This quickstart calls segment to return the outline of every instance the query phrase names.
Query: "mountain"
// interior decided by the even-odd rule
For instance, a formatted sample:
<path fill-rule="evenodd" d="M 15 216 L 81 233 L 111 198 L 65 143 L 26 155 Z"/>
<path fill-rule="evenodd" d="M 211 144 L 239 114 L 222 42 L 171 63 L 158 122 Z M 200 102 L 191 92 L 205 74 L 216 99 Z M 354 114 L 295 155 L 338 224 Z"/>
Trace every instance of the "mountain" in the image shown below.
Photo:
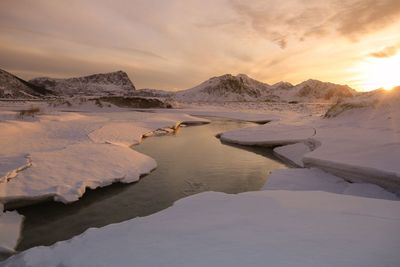
<path fill-rule="evenodd" d="M 138 89 L 134 91 L 132 95 L 134 96 L 141 97 L 161 98 L 170 98 L 174 96 L 174 92 L 157 89 L 153 89 L 146 88 L 142 89 Z"/>
<path fill-rule="evenodd" d="M 244 74 L 234 76 L 230 74 L 226 74 L 221 76 L 211 78 L 208 80 L 193 88 L 177 92 L 175 97 L 177 100 L 189 102 L 213 102 L 236 101 L 299 101 L 303 102 L 308 101 L 335 101 L 340 98 L 349 97 L 356 95 L 356 91 L 348 86 L 329 83 L 311 79 L 296 85 L 293 85 L 287 82 L 281 82 L 271 85 L 266 84 L 253 79 Z"/>
<path fill-rule="evenodd" d="M 232 101 L 248 101 L 256 99 L 264 95 L 269 88 L 269 85 L 263 83 L 253 79 L 244 74 L 241 74 L 234 76 L 230 74 L 226 74 L 218 77 L 213 77 L 206 81 L 190 89 L 177 92 L 175 98 L 179 100 L 198 102 L 209 102 Z"/>
<path fill-rule="evenodd" d="M 296 91 L 296 96 L 300 97 L 315 98 L 328 100 L 334 98 L 349 97 L 354 96 L 357 92 L 353 89 L 346 85 L 340 85 L 332 83 L 319 81 L 310 79 L 295 86 Z"/>
<path fill-rule="evenodd" d="M 53 93 L 48 90 L 42 87 L 34 85 L 6 71 L 0 69 L 0 98 L 10 98 L 17 99 L 15 98 L 30 99 L 39 98 Z"/>
<path fill-rule="evenodd" d="M 341 85 L 327 82 L 323 82 L 316 80 L 310 79 L 294 86 L 287 83 L 279 83 L 279 87 L 276 87 L 278 84 L 271 86 L 274 87 L 273 94 L 277 96 L 282 100 L 289 101 L 298 101 L 302 102 L 307 101 L 329 101 L 331 102 L 336 101 L 341 98 L 351 97 L 357 94 L 355 90 L 346 85 Z"/>
<path fill-rule="evenodd" d="M 81 77 L 62 79 L 46 78 L 48 77 L 35 78 L 29 81 L 31 83 L 45 88 L 54 92 L 59 95 L 113 95 L 125 96 L 130 95 L 135 91 L 135 87 L 125 72 L 121 71 L 116 71 L 116 72 L 97 74 Z"/>

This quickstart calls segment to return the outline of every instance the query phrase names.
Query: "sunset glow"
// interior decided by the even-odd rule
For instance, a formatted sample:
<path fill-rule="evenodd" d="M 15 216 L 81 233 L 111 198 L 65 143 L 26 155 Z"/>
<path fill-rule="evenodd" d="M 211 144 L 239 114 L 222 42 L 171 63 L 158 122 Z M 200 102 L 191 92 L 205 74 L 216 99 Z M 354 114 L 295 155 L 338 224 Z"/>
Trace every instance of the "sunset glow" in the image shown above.
<path fill-rule="evenodd" d="M 93 1 L 51 1 L 47 0 L 29 1 L 1 0 L 0 5 L 0 67 L 27 79 L 43 76 L 64 78 L 120 70 L 126 71 L 134 80 L 138 88 L 156 88 L 174 91 L 189 88 L 213 76 L 244 73 L 257 80 L 271 84 L 281 81 L 286 81 L 295 84 L 311 78 L 340 84 L 347 84 L 360 92 L 382 87 L 389 88 L 399 83 L 392 67 L 399 63 L 399 57 L 394 55 L 400 47 L 400 1 L 392 0 L 300 1 L 257 0 L 251 1 L 238 0 L 170 1 Z"/>
<path fill-rule="evenodd" d="M 362 62 L 356 69 L 359 73 L 359 78 L 362 82 L 363 87 L 366 90 L 371 90 L 379 88 L 382 88 L 386 90 L 389 90 L 396 86 L 400 86 L 400 76 L 399 72 L 400 64 L 400 54 L 392 57 L 386 58 L 371 58 Z"/>

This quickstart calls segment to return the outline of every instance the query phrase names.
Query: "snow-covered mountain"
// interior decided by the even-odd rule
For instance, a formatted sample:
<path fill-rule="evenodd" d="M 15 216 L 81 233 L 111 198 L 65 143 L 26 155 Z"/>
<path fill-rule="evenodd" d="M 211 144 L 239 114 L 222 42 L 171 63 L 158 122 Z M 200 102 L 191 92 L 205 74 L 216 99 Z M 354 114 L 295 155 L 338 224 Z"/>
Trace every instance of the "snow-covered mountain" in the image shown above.
<path fill-rule="evenodd" d="M 282 100 L 291 101 L 299 101 L 299 102 L 320 100 L 321 101 L 335 101 L 340 98 L 356 96 L 357 92 L 349 86 L 314 80 L 310 79 L 291 87 L 285 84 L 285 87 L 275 88 L 273 94 L 279 96 Z"/>
<path fill-rule="evenodd" d="M 253 79 L 244 74 L 235 75 L 227 74 L 218 77 L 214 77 L 190 89 L 177 92 L 175 96 L 177 100 L 192 102 L 213 102 L 236 101 L 320 101 L 335 101 L 339 98 L 353 96 L 357 93 L 355 90 L 346 85 L 341 85 L 313 80 L 307 80 L 297 85 L 293 85 L 287 82 L 280 82 L 273 85 L 266 84 Z"/>
<path fill-rule="evenodd" d="M 49 90 L 53 91 L 59 95 L 117 95 L 122 96 L 131 95 L 134 90 L 135 92 L 135 87 L 125 72 L 121 71 L 116 71 L 116 72 L 97 74 L 81 77 L 62 79 L 57 79 L 44 77 L 40 78 L 35 78 L 29 81 L 33 84 L 44 87 Z"/>
<path fill-rule="evenodd" d="M 190 89 L 177 92 L 176 95 L 176 99 L 179 100 L 195 102 L 209 102 L 232 101 L 249 101 L 258 99 L 266 94 L 269 89 L 269 85 L 263 83 L 253 79 L 244 74 L 241 74 L 234 76 L 230 74 L 226 74 L 218 77 L 213 77 L 202 83 Z"/>
<path fill-rule="evenodd" d="M 51 94 L 51 91 L 45 89 L 45 88 L 38 86 L 32 84 L 12 74 L 0 69 L 0 98 L 10 98 L 29 99 L 38 98 Z"/>

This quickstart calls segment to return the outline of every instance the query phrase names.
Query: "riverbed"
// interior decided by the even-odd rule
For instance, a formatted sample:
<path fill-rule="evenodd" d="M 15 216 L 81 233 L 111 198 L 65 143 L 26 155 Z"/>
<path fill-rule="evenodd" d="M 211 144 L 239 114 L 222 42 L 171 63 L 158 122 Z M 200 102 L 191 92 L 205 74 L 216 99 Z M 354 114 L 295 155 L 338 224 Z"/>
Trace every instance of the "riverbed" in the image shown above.
<path fill-rule="evenodd" d="M 39 245 L 51 245 L 58 241 L 69 239 L 83 232 L 88 228 L 99 227 L 131 219 L 140 216 L 146 216 L 171 206 L 175 201 L 184 197 L 206 191 L 216 191 L 234 194 L 242 192 L 259 190 L 265 182 L 270 171 L 281 168 L 287 168 L 284 164 L 274 157 L 272 151 L 265 148 L 253 148 L 223 144 L 216 136 L 219 133 L 233 129 L 254 125 L 247 122 L 214 119 L 210 124 L 198 126 L 182 127 L 172 134 L 147 138 L 139 145 L 132 148 L 153 158 L 158 162 L 158 168 L 138 182 L 131 184 L 122 184 L 118 183 L 101 189 L 90 190 L 78 201 L 69 205 L 53 202 L 48 202 L 22 208 L 17 210 L 25 216 L 21 240 L 17 248 L 20 251 Z"/>

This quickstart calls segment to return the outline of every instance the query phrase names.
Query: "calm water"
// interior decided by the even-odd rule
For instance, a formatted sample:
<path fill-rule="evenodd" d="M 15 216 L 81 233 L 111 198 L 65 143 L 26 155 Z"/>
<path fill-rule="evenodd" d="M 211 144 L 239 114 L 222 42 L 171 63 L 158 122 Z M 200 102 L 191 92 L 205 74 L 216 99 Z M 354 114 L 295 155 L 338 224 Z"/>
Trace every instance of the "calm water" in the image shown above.
<path fill-rule="evenodd" d="M 115 184 L 108 187 L 95 190 L 89 190 L 82 199 L 77 202 L 67 205 L 53 202 L 43 203 L 17 210 L 26 217 L 22 234 L 22 239 L 17 249 L 21 250 L 40 245 L 49 245 L 61 240 L 68 239 L 81 233 L 91 227 L 100 227 L 112 223 L 116 223 L 139 216 L 146 216 L 171 206 L 173 202 L 183 197 L 205 191 L 219 191 L 229 193 L 237 193 L 246 191 L 257 190 L 263 185 L 268 174 L 272 169 L 285 168 L 283 164 L 274 159 L 270 150 L 226 145 L 222 143 L 214 136 L 218 133 L 236 128 L 248 126 L 250 123 L 221 120 L 206 125 L 181 128 L 176 134 L 167 136 L 149 138 L 134 149 L 153 157 L 158 163 L 157 169 L 134 184 Z"/>

